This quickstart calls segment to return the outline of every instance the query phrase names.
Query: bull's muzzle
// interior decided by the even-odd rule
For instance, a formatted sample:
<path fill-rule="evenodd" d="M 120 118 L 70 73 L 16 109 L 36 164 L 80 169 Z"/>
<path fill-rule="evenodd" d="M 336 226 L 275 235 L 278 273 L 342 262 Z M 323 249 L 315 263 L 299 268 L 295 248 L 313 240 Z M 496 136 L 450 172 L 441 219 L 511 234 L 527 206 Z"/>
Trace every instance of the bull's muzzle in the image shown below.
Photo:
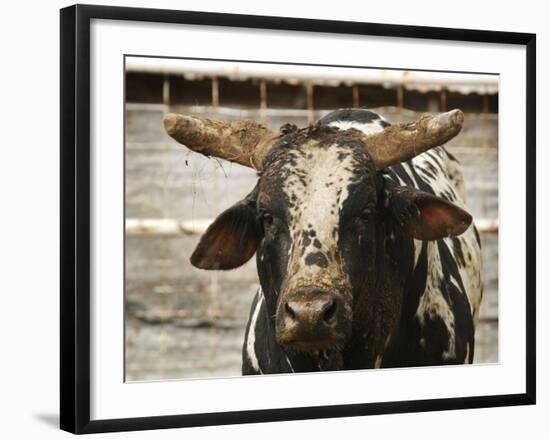
<path fill-rule="evenodd" d="M 345 307 L 342 299 L 338 295 L 320 291 L 297 291 L 287 293 L 281 298 L 276 317 L 276 332 L 278 342 L 287 350 L 307 352 L 333 348 L 344 344 L 351 329 L 351 325 L 349 317 L 345 315 Z"/>

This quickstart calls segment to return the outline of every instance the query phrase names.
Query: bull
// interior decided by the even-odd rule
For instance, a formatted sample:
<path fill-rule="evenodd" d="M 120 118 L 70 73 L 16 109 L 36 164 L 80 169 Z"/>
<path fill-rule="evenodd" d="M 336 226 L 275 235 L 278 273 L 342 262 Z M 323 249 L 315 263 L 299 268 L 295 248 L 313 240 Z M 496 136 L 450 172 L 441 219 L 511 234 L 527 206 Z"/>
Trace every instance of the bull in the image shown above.
<path fill-rule="evenodd" d="M 363 109 L 344 109 L 331 112 L 312 125 L 302 129 L 286 124 L 276 133 L 255 121 L 239 120 L 230 123 L 174 114 L 167 115 L 163 121 L 168 134 L 192 150 L 257 169 L 258 183 L 246 197 L 219 215 L 204 233 L 190 259 L 193 266 L 208 270 L 227 270 L 239 267 L 255 255 L 260 286 L 253 300 L 243 346 L 242 374 L 281 373 L 473 363 L 475 327 L 482 294 L 480 237 L 465 206 L 464 183 L 459 163 L 442 145 L 460 133 L 464 118 L 460 109 L 421 118 L 415 123 L 392 125 L 376 112 Z"/>

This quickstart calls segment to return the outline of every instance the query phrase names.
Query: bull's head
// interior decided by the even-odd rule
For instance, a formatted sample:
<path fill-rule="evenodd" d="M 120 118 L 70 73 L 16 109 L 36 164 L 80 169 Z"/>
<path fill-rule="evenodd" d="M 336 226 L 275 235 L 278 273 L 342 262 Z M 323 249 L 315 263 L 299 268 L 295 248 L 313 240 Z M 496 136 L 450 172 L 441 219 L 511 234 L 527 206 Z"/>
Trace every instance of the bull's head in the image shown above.
<path fill-rule="evenodd" d="M 434 116 L 425 116 L 413 124 L 389 126 L 369 135 L 354 129 L 342 130 L 321 123 L 301 130 L 287 124 L 276 134 L 257 122 L 243 120 L 230 123 L 172 114 L 165 116 L 165 129 L 172 137 L 192 150 L 255 168 L 260 176 L 257 185 L 247 197 L 221 214 L 203 235 L 191 258 L 192 265 L 204 269 L 232 269 L 246 263 L 256 252 L 259 276 L 269 312 L 273 318 L 278 343 L 288 351 L 311 352 L 328 351 L 345 345 L 359 320 L 376 319 L 367 309 L 386 302 L 399 302 L 399 292 L 388 292 L 390 280 L 381 278 L 382 274 L 396 268 L 383 262 L 388 222 L 405 234 L 421 240 L 432 240 L 463 233 L 472 221 L 467 212 L 441 198 L 403 186 L 392 185 L 382 175 L 385 168 L 407 160 L 454 137 L 461 130 L 463 115 L 459 109 Z"/>

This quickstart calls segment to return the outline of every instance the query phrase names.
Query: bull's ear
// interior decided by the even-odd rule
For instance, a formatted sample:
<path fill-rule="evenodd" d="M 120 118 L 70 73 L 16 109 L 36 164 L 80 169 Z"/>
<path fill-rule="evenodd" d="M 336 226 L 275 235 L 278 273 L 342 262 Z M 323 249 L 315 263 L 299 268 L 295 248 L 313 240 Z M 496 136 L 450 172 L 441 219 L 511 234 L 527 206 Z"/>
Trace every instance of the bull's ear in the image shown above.
<path fill-rule="evenodd" d="M 456 236 L 465 232 L 472 222 L 472 217 L 468 212 L 446 200 L 428 193 L 404 186 L 396 186 L 389 191 L 389 202 L 392 213 L 408 234 L 417 239 L 424 240 L 434 240 L 450 236 Z"/>
<path fill-rule="evenodd" d="M 257 218 L 255 203 L 257 192 L 257 186 L 252 193 L 219 215 L 202 236 L 190 259 L 192 265 L 198 268 L 209 270 L 226 270 L 238 267 L 247 262 L 254 254 L 262 238 L 262 230 Z"/>

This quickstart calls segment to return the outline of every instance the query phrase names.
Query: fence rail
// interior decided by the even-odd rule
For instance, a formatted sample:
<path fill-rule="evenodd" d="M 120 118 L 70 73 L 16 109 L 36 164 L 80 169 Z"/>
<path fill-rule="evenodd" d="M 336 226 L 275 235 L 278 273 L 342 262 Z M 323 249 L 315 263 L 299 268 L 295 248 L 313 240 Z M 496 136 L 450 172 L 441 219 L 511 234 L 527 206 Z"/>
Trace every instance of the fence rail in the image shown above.
<path fill-rule="evenodd" d="M 125 228 L 127 236 L 168 236 L 191 235 L 196 235 L 204 233 L 209 225 L 215 220 L 213 219 L 179 220 L 175 219 L 144 219 L 130 218 L 126 219 Z M 488 233 L 497 234 L 499 228 L 498 219 L 490 218 L 482 218 L 474 220 L 477 229 L 482 233 Z"/>

